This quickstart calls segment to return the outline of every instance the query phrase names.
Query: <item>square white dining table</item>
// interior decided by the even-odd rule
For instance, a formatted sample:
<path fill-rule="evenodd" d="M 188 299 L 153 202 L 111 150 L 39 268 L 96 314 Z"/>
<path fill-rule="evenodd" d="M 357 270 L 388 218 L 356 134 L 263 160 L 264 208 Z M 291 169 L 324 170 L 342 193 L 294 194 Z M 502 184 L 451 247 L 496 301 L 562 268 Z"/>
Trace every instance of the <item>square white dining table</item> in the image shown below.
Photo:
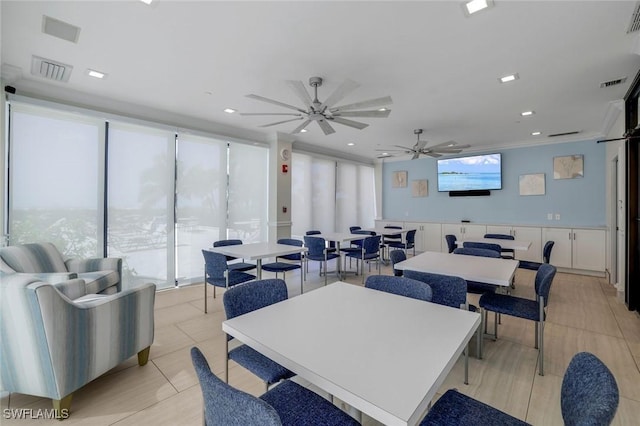
<path fill-rule="evenodd" d="M 460 241 L 459 244 L 466 242 L 475 242 L 489 244 L 497 244 L 501 246 L 501 248 L 505 249 L 520 250 L 524 251 L 528 250 L 531 245 L 531 241 L 519 240 L 496 239 L 486 238 L 471 238 Z"/>
<path fill-rule="evenodd" d="M 517 260 L 455 254 L 428 251 L 419 254 L 399 263 L 395 264 L 394 268 L 400 270 L 411 270 L 446 275 L 457 276 L 469 281 L 474 281 L 506 287 L 510 286 L 519 263 Z"/>
<path fill-rule="evenodd" d="M 325 391 L 373 418 L 387 425 L 415 425 L 420 421 L 434 396 L 480 324 L 480 314 L 396 295 L 342 282 L 336 283 L 223 322 L 223 331 L 229 334 Z"/>

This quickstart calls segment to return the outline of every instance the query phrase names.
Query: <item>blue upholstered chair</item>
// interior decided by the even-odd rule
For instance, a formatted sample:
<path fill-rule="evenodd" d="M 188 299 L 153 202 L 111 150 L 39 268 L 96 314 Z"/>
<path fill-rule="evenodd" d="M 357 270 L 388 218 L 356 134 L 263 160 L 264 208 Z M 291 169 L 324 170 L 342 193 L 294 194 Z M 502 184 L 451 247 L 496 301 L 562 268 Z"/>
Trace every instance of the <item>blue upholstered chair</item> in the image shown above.
<path fill-rule="evenodd" d="M 336 250 L 336 246 L 334 241 L 330 241 L 327 247 L 327 249 L 329 253 L 337 251 Z M 310 231 L 306 231 L 305 235 L 311 236 L 314 235 L 320 235 L 322 231 L 318 230 L 308 230 Z"/>
<path fill-rule="evenodd" d="M 365 287 L 398 295 L 412 298 L 429 302 L 432 300 L 432 292 L 430 286 L 424 282 L 403 277 L 384 275 L 378 275 L 376 276 L 369 276 L 366 281 Z"/>
<path fill-rule="evenodd" d="M 221 287 L 226 289 L 232 286 L 256 279 L 256 276 L 245 272 L 230 269 L 225 255 L 206 250 L 202 250 L 205 262 L 204 287 L 204 296 L 205 300 L 204 307 L 205 313 L 207 313 L 207 284 L 213 285 L 213 296 L 216 297 L 216 287 Z"/>
<path fill-rule="evenodd" d="M 424 282 L 430 286 L 432 291 L 432 298 L 431 302 L 459 309 L 469 310 L 475 312 L 477 308 L 467 303 L 467 284 L 465 280 L 460 277 L 430 273 L 409 270 L 405 270 L 403 277 Z M 468 384 L 468 346 L 465 350 L 465 384 Z M 479 347 L 482 334 L 482 327 L 479 327 L 477 332 L 478 346 L 477 354 L 479 358 L 481 354 Z"/>
<path fill-rule="evenodd" d="M 506 234 L 501 234 L 489 233 L 484 235 L 484 238 L 493 239 L 511 240 L 515 240 L 514 236 Z M 502 248 L 501 253 L 501 257 L 508 259 L 515 259 L 515 250 L 513 249 Z"/>
<path fill-rule="evenodd" d="M 616 412 L 619 401 L 619 391 L 614 377 L 606 365 L 591 353 L 581 352 L 573 357 L 565 373 L 561 388 L 561 410 L 564 424 L 568 426 L 589 425 L 610 425 Z M 494 425 L 518 426 L 528 424 L 505 413 L 452 389 L 447 391 L 431 408 L 420 424 L 422 426 L 442 426 L 457 425 L 461 426 Z"/>
<path fill-rule="evenodd" d="M 395 269 L 395 265 L 398 263 L 403 261 L 407 259 L 406 254 L 403 250 L 392 250 L 389 254 L 390 259 L 392 263 L 393 271 L 395 276 L 403 276 L 403 271 L 401 270 Z"/>
<path fill-rule="evenodd" d="M 556 272 L 556 268 L 548 264 L 542 264 L 536 273 L 535 284 L 536 300 L 526 299 L 510 295 L 493 293 L 485 293 L 480 297 L 479 304 L 484 314 L 484 319 L 486 322 L 486 312 L 492 311 L 498 314 L 504 314 L 530 320 L 535 322 L 535 334 L 536 340 L 535 347 L 539 349 L 539 374 L 544 376 L 544 354 L 543 350 L 544 334 L 544 326 L 546 314 L 545 309 L 548 303 L 551 285 Z M 497 317 L 494 323 L 494 336 L 497 340 Z"/>
<path fill-rule="evenodd" d="M 323 237 L 304 236 L 304 244 L 308 250 L 305 257 L 306 261 L 311 260 L 321 262 L 319 272 L 321 277 L 324 268 L 325 282 L 325 286 L 327 283 L 327 265 L 328 261 L 339 257 L 340 255 L 330 251 L 330 249 L 326 248 L 326 243 Z"/>
<path fill-rule="evenodd" d="M 154 315 L 155 285 L 150 283 L 113 294 L 96 294 L 86 293 L 86 284 L 83 279 L 74 279 L 55 284 L 47 283 L 26 274 L 1 274 L 0 281 L 0 340 L 2 349 L 0 359 L 0 380 L 2 390 L 52 399 L 56 415 L 62 419 L 68 417 L 73 393 L 137 353 L 139 366 L 146 365 L 154 338 Z"/>
<path fill-rule="evenodd" d="M 27 244 L 10 246 L 0 248 L 0 271 L 6 274 L 21 273 L 38 278 L 43 281 L 54 284 L 78 278 L 84 280 L 86 286 L 85 294 L 113 294 L 122 290 L 122 259 L 116 258 L 65 259 L 53 243 L 32 243 Z"/>
<path fill-rule="evenodd" d="M 550 258 L 552 249 L 554 245 L 554 241 L 547 241 L 543 249 L 543 263 L 550 263 Z M 519 263 L 519 268 L 537 271 L 542 263 L 537 262 L 520 260 Z"/>
<path fill-rule="evenodd" d="M 231 256 L 225 256 L 228 262 L 230 262 L 228 266 L 229 270 L 239 271 L 244 272 L 252 270 L 256 268 L 255 264 L 244 262 L 244 260 L 238 262 L 234 262 L 238 258 Z M 242 240 L 236 239 L 227 239 L 225 240 L 220 240 L 213 243 L 213 247 L 229 246 L 238 245 L 243 245 Z"/>
<path fill-rule="evenodd" d="M 350 228 L 349 226 L 350 233 L 353 233 L 353 231 L 359 230 L 363 229 L 359 226 L 351 226 Z"/>
<path fill-rule="evenodd" d="M 403 249 L 405 252 L 410 249 L 413 249 L 413 254 L 415 257 L 415 235 L 418 230 L 411 230 L 406 233 L 405 242 L 399 241 L 394 241 L 388 242 L 389 248 L 396 248 Z"/>
<path fill-rule="evenodd" d="M 235 388 L 222 381 L 212 372 L 206 359 L 197 347 L 192 347 L 191 352 L 192 362 L 199 380 L 203 396 L 204 426 L 227 425 L 259 426 L 304 425 L 351 426 L 360 424 L 330 402 L 306 388 L 287 380 L 267 392 L 258 398 Z"/>
<path fill-rule="evenodd" d="M 456 248 L 452 253 L 457 254 L 495 258 L 501 258 L 500 252 L 490 249 L 465 247 L 461 248 Z M 495 292 L 498 286 L 490 284 L 474 281 L 467 281 L 467 291 L 470 293 L 479 294 L 483 294 L 487 292 Z"/>
<path fill-rule="evenodd" d="M 361 253 L 364 240 L 352 240 L 350 246 L 351 247 L 342 247 L 340 251 L 346 254 L 351 253 Z M 358 234 L 367 235 L 371 236 L 376 234 L 374 233 L 376 232 L 363 230 L 359 227 L 350 227 L 353 228 L 360 228 L 358 229 L 354 229 L 350 230 L 351 234 Z M 351 266 L 351 259 L 354 257 L 350 257 L 350 268 Z"/>
<path fill-rule="evenodd" d="M 378 274 L 380 274 L 381 269 L 380 265 L 381 261 L 380 252 L 381 235 L 376 235 L 374 236 L 369 236 L 363 240 L 362 249 L 358 252 L 346 252 L 346 256 L 353 259 L 356 259 L 356 270 L 361 265 L 362 282 L 364 285 L 364 266 L 365 262 L 371 262 L 375 260 L 377 261 Z"/>
<path fill-rule="evenodd" d="M 453 252 L 456 247 L 457 249 L 457 239 L 455 235 L 449 234 L 444 236 L 448 247 L 448 252 L 451 253 Z"/>
<path fill-rule="evenodd" d="M 227 320 L 285 300 L 289 297 L 285 282 L 280 279 L 263 279 L 232 288 L 224 293 L 223 302 Z M 233 336 L 227 335 L 226 342 L 225 382 L 228 382 L 228 359 L 233 360 L 260 378 L 265 383 L 266 389 L 273 384 L 293 376 L 292 372 L 246 345 L 241 345 L 229 351 L 228 342 L 232 340 Z"/>
<path fill-rule="evenodd" d="M 293 254 L 278 256 L 275 262 L 263 264 L 261 268 L 266 271 L 275 273 L 278 279 L 278 273 L 283 272 L 283 279 L 286 280 L 286 272 L 301 269 L 302 279 L 304 279 L 304 268 L 302 268 L 302 263 L 304 258 L 301 252 Z M 282 244 L 300 247 L 303 247 L 303 242 L 295 239 L 286 238 L 284 239 L 279 239 L 277 244 Z M 281 258 L 284 261 L 280 261 Z"/>

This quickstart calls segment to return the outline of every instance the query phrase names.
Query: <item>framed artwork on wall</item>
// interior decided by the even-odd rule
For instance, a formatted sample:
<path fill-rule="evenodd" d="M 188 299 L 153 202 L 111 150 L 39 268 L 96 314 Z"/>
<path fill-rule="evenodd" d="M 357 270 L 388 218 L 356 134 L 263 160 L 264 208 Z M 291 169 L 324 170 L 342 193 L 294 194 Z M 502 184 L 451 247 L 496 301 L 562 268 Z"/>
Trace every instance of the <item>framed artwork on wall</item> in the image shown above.
<path fill-rule="evenodd" d="M 395 188 L 403 188 L 407 187 L 407 178 L 408 172 L 406 171 L 395 171 L 393 172 L 392 181 L 392 187 Z"/>
<path fill-rule="evenodd" d="M 537 174 L 528 174 L 519 176 L 519 192 L 521 196 L 545 195 L 545 173 L 539 173 Z"/>
<path fill-rule="evenodd" d="M 582 178 L 584 175 L 584 164 L 583 155 L 572 155 L 568 156 L 564 156 L 554 157 L 553 163 L 554 179 L 567 179 Z"/>
<path fill-rule="evenodd" d="M 412 183 L 412 197 L 427 197 L 428 195 L 428 180 L 424 179 L 420 179 L 422 180 L 413 180 Z"/>

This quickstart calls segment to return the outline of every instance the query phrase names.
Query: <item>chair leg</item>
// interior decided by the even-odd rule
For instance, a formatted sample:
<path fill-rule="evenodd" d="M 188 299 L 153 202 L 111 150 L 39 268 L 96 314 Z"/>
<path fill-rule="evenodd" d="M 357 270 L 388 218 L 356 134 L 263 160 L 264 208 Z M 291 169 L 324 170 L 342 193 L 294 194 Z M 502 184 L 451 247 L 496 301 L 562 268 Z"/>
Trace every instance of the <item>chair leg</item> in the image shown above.
<path fill-rule="evenodd" d="M 482 346 L 483 334 L 484 326 L 483 328 L 484 320 L 484 311 L 481 307 L 480 310 L 481 323 L 477 331 L 477 351 L 476 351 L 478 359 L 482 359 Z"/>
<path fill-rule="evenodd" d="M 147 364 L 149 358 L 150 350 L 150 346 L 149 346 L 137 353 L 138 358 L 138 362 L 139 366 L 143 366 Z"/>
<path fill-rule="evenodd" d="M 225 384 L 229 382 L 228 378 L 229 374 L 229 365 L 228 350 L 229 346 L 228 339 L 227 335 L 225 334 L 224 338 L 225 346 L 225 361 L 224 378 Z"/>
<path fill-rule="evenodd" d="M 544 353 L 543 349 L 544 335 L 544 329 L 545 325 L 544 321 L 545 317 L 544 306 L 544 299 L 541 295 L 539 298 L 539 346 L 539 374 L 544 377 Z"/>
<path fill-rule="evenodd" d="M 497 322 L 498 317 L 498 313 L 496 312 L 495 311 L 494 320 L 494 340 L 497 341 L 498 337 L 497 330 L 498 332 L 498 320 Z"/>
<path fill-rule="evenodd" d="M 327 260 L 326 257 L 323 263 L 324 264 L 324 268 L 325 274 L 324 272 L 325 280 L 325 285 L 326 287 L 328 278 L 327 269 Z"/>
<path fill-rule="evenodd" d="M 52 402 L 53 408 L 55 412 L 56 418 L 59 420 L 63 420 L 69 417 L 70 409 L 73 393 L 71 393 L 62 398 L 63 399 L 57 400 L 53 399 Z"/>
<path fill-rule="evenodd" d="M 539 322 L 536 322 L 535 325 L 535 342 L 534 346 L 537 350 L 539 347 Z"/>
<path fill-rule="evenodd" d="M 469 346 L 468 343 L 464 351 L 465 355 L 465 371 L 464 384 L 467 385 L 469 384 L 468 379 L 469 359 Z"/>
<path fill-rule="evenodd" d="M 206 315 L 207 311 L 207 284 L 206 279 L 205 277 L 204 286 L 204 312 Z M 214 290 L 215 292 L 215 288 L 214 286 Z"/>

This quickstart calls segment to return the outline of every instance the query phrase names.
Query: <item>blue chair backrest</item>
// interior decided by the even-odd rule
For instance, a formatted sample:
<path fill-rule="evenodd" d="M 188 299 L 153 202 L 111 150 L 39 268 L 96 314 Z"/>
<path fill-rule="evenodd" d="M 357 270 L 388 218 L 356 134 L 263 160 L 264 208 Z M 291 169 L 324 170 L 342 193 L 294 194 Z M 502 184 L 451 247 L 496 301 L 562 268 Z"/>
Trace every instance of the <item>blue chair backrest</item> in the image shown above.
<path fill-rule="evenodd" d="M 227 264 L 227 259 L 224 255 L 206 250 L 201 250 L 205 260 L 205 272 L 208 277 L 215 279 L 225 279 L 224 274 L 228 267 Z"/>
<path fill-rule="evenodd" d="M 301 247 L 303 246 L 303 242 L 300 240 L 288 238 L 284 238 L 277 240 L 277 243 L 281 244 L 294 246 Z M 297 260 L 297 261 L 301 260 L 301 256 L 303 256 L 299 253 L 295 253 L 297 254 L 292 254 L 280 256 L 278 257 L 290 260 Z"/>
<path fill-rule="evenodd" d="M 365 238 L 362 246 L 365 253 L 366 254 L 374 254 L 379 252 L 380 246 L 381 236 L 379 235 L 374 235 L 376 236 L 372 236 Z"/>
<path fill-rule="evenodd" d="M 515 237 L 510 235 L 504 234 L 495 234 L 489 233 L 484 235 L 484 238 L 495 239 L 514 240 L 515 240 Z"/>
<path fill-rule="evenodd" d="M 352 234 L 357 234 L 368 235 L 373 236 L 377 234 L 373 231 L 361 230 L 362 229 L 358 230 L 352 231 Z"/>
<path fill-rule="evenodd" d="M 316 237 L 304 236 L 304 244 L 308 249 L 307 254 L 309 258 L 320 258 L 320 257 L 324 258 L 325 242 L 324 238 Z"/>
<path fill-rule="evenodd" d="M 457 239 L 455 235 L 449 234 L 447 235 L 445 235 L 445 237 L 448 247 L 448 252 L 451 253 L 453 252 L 456 247 L 456 243 Z"/>
<path fill-rule="evenodd" d="M 501 258 L 500 252 L 490 249 L 478 248 L 466 247 L 461 248 L 457 248 L 452 252 L 455 254 L 459 254 L 477 256 L 487 257 L 494 258 Z"/>
<path fill-rule="evenodd" d="M 212 372 L 206 359 L 198 348 L 192 346 L 191 351 L 192 362 L 199 380 L 202 391 L 206 425 L 225 425 L 276 426 L 282 425 L 279 415 L 274 408 L 264 401 L 258 398 L 234 388 L 221 380 Z"/>
<path fill-rule="evenodd" d="M 392 265 L 394 265 L 398 263 L 407 259 L 406 256 L 405 252 L 402 250 L 392 250 L 389 254 L 390 260 L 391 258 Z M 394 267 L 394 275 L 397 276 L 401 276 L 403 275 L 402 271 L 396 270 Z"/>
<path fill-rule="evenodd" d="M 432 302 L 451 307 L 457 308 L 466 303 L 467 291 L 467 283 L 463 278 L 459 277 L 437 274 L 405 270 L 404 277 L 421 281 L 426 283 L 431 287 L 432 293 Z"/>
<path fill-rule="evenodd" d="M 561 388 L 561 408 L 564 424 L 569 426 L 586 425 L 607 425 L 611 423 L 615 415 L 619 401 L 619 390 L 614 376 L 604 363 L 591 353 L 582 352 L 575 355 L 571 361 L 565 373 Z"/>
<path fill-rule="evenodd" d="M 502 249 L 500 245 L 498 244 L 485 243 L 475 242 L 463 242 L 463 247 L 466 248 L 474 248 L 490 250 L 496 251 L 499 255 Z"/>
<path fill-rule="evenodd" d="M 413 244 L 415 241 L 415 235 L 417 231 L 418 230 L 410 230 L 412 231 L 408 231 L 406 235 L 406 240 L 407 244 Z"/>
<path fill-rule="evenodd" d="M 351 226 L 349 229 L 352 234 L 353 232 L 354 231 L 363 229 L 359 226 Z"/>
<path fill-rule="evenodd" d="M 421 281 L 402 277 L 383 275 L 372 275 L 367 278 L 365 285 L 365 287 L 390 293 L 425 301 L 432 301 L 432 291 L 429 285 Z"/>
<path fill-rule="evenodd" d="M 316 235 L 321 234 L 321 231 L 317 230 L 310 230 L 306 232 L 306 235 Z"/>
<path fill-rule="evenodd" d="M 288 295 L 287 287 L 285 281 L 281 279 L 262 279 L 249 282 L 229 288 L 223 295 L 223 303 L 228 320 L 229 319 L 236 317 L 287 299 Z"/>
<path fill-rule="evenodd" d="M 213 243 L 213 247 L 229 246 L 236 245 L 241 245 L 243 244 L 242 240 L 236 239 L 228 239 L 224 240 L 220 240 Z M 237 257 L 230 256 L 226 256 L 226 260 L 229 261 L 237 259 L 235 258 Z"/>
<path fill-rule="evenodd" d="M 535 281 L 535 291 L 538 296 L 544 297 L 544 305 L 546 308 L 548 301 L 550 292 L 550 288 L 557 270 L 555 266 L 546 263 L 542 263 L 536 274 Z"/>
<path fill-rule="evenodd" d="M 547 241 L 543 249 L 543 262 L 546 263 L 550 263 L 550 257 L 552 249 L 554 245 L 554 241 Z"/>

